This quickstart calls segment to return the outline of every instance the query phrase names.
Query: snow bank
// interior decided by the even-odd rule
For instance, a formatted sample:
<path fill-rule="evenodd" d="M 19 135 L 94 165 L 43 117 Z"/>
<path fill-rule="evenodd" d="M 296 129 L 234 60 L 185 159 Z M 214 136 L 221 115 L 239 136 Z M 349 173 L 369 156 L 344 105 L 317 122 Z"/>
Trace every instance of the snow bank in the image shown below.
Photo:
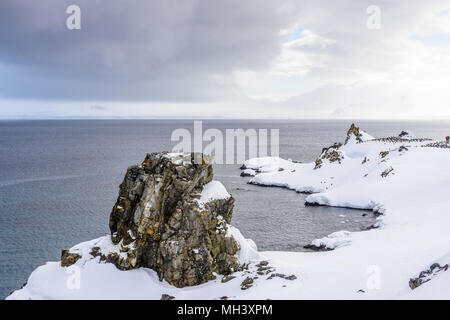
<path fill-rule="evenodd" d="M 323 248 L 331 250 L 341 247 L 349 245 L 351 242 L 351 233 L 347 231 L 339 231 L 331 234 L 323 238 L 313 240 L 311 243 L 312 246 L 319 248 Z"/>
<path fill-rule="evenodd" d="M 147 268 L 142 268 L 125 271 L 118 270 L 113 264 L 100 261 L 100 257 L 95 257 L 91 255 L 92 248 L 98 246 L 103 254 L 115 252 L 121 253 L 117 251 L 120 246 L 112 243 L 108 234 L 100 238 L 78 244 L 69 250 L 73 253 L 79 253 L 82 257 L 73 265 L 69 267 L 61 267 L 60 262 L 49 262 L 39 267 L 31 274 L 25 287 L 12 293 L 7 299 L 14 300 L 24 300 L 31 299 L 35 300 L 50 299 L 160 299 L 163 294 L 168 294 L 181 299 L 209 299 L 214 298 L 218 299 L 225 294 L 220 295 L 224 286 L 220 281 L 223 276 L 218 276 L 217 280 L 211 281 L 205 284 L 184 289 L 175 287 L 164 281 L 160 282 L 156 272 Z M 227 235 L 235 238 L 240 248 L 237 254 L 240 263 L 245 264 L 260 260 L 262 256 L 257 251 L 255 243 L 250 239 L 245 239 L 238 229 L 228 224 Z M 231 296 L 239 293 L 240 289 L 238 281 L 234 281 L 234 286 L 228 288 L 226 293 Z M 242 282 L 246 277 L 245 272 L 238 272 L 235 276 Z"/>
<path fill-rule="evenodd" d="M 207 184 L 204 185 L 201 195 L 201 198 L 196 201 L 201 205 L 203 205 L 208 202 L 212 200 L 214 200 L 229 199 L 231 196 L 227 191 L 223 184 L 221 182 L 213 180 Z"/>
<path fill-rule="evenodd" d="M 261 258 L 260 254 L 257 251 L 257 247 L 254 241 L 250 239 L 245 239 L 244 237 L 238 229 L 228 224 L 227 236 L 231 236 L 238 242 L 240 249 L 238 252 L 238 258 L 240 263 L 248 263 L 257 260 Z"/>
<path fill-rule="evenodd" d="M 241 172 L 241 176 L 255 176 L 257 172 L 255 170 L 251 169 L 246 169 Z"/>
<path fill-rule="evenodd" d="M 405 139 L 409 139 L 409 140 L 413 139 L 417 139 L 417 137 L 412 131 L 408 130 L 403 130 L 405 131 L 402 131 L 399 135 L 400 138 Z"/>
<path fill-rule="evenodd" d="M 286 160 L 276 157 L 264 157 L 262 158 L 255 158 L 248 160 L 244 162 L 243 167 L 246 169 L 251 169 L 257 172 L 268 172 L 279 171 L 280 169 L 281 168 L 288 167 L 293 163 L 290 161 Z"/>

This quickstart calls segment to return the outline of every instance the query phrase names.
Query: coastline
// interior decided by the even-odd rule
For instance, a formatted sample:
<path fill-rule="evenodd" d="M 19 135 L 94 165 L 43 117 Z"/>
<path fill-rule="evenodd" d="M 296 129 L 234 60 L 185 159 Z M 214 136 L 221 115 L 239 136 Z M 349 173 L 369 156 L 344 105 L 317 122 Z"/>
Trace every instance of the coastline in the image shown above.
<path fill-rule="evenodd" d="M 219 278 L 198 286 L 178 289 L 156 280 L 153 270 L 145 269 L 121 271 L 93 261 L 85 264 L 84 271 L 89 279 L 89 274 L 98 274 L 93 280 L 96 290 L 92 292 L 59 290 L 64 287 L 67 274 L 57 263 L 49 263 L 33 272 L 26 287 L 17 291 L 8 298 L 111 299 L 158 299 L 163 294 L 169 294 L 178 299 L 219 299 L 222 295 L 232 299 L 412 299 L 420 298 L 448 299 L 449 291 L 438 288 L 449 288 L 449 273 L 440 274 L 412 291 L 408 285 L 409 280 L 436 262 L 443 264 L 449 262 L 447 226 L 450 218 L 446 211 L 446 196 L 450 190 L 444 183 L 450 178 L 450 173 L 441 170 L 450 159 L 449 150 L 423 146 L 423 142 L 401 140 L 396 143 L 375 141 L 369 138 L 361 141 L 351 141 L 338 151 L 344 153 L 341 162 L 324 162 L 323 167 L 313 170 L 314 164 L 300 164 L 287 161 L 278 161 L 278 165 L 283 167 L 282 171 L 275 167 L 273 162 L 253 179 L 262 184 L 274 185 L 284 184 L 295 190 L 308 190 L 317 192 L 308 196 L 307 201 L 330 206 L 343 206 L 376 210 L 384 215 L 379 217 L 379 228 L 363 232 L 350 232 L 328 239 L 333 243 L 340 242 L 332 251 L 308 253 L 278 252 L 260 252 L 260 259 L 252 262 L 247 270 L 232 274 L 237 277 L 223 284 Z M 256 275 L 258 268 L 257 263 L 263 258 L 281 275 L 293 274 L 298 278 L 288 282 L 282 277 L 270 278 L 258 277 L 250 289 L 242 290 L 239 285 L 249 274 Z M 132 295 L 111 292 L 104 283 L 112 277 L 116 280 L 114 285 L 128 285 Z M 382 173 L 391 166 L 395 169 L 394 174 L 383 177 Z M 49 287 L 45 280 L 52 276 L 54 283 Z M 403 144 L 408 144 L 408 150 L 398 151 Z M 389 153 L 383 157 L 380 153 L 388 149 Z M 369 156 L 370 161 L 364 161 Z"/>

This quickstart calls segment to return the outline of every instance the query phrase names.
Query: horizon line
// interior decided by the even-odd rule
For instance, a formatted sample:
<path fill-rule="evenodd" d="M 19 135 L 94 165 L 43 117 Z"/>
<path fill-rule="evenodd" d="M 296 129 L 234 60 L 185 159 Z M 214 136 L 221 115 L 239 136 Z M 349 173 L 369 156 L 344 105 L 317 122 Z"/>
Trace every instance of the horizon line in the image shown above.
<path fill-rule="evenodd" d="M 222 117 L 217 116 L 211 117 L 197 117 L 193 116 L 179 117 L 162 116 L 140 117 L 90 117 L 75 116 L 73 117 L 62 116 L 60 117 L 8 117 L 6 118 L 0 117 L 0 121 L 47 121 L 51 120 L 55 121 L 94 120 L 103 120 L 107 121 L 122 120 L 195 120 L 260 120 L 286 121 L 289 120 L 294 121 L 298 120 L 311 121 L 346 121 L 350 120 L 365 121 L 449 121 L 450 117 L 420 117 L 402 118 L 372 117 L 368 118 L 364 117 L 305 117 L 282 117 L 278 118 L 268 117 Z"/>

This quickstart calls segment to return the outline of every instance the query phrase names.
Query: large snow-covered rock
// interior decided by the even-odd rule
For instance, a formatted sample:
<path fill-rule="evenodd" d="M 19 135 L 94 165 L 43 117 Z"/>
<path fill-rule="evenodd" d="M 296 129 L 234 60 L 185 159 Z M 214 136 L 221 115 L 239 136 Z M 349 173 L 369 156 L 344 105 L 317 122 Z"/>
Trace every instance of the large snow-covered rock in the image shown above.
<path fill-rule="evenodd" d="M 417 139 L 416 135 L 411 131 L 409 130 L 403 130 L 399 135 L 398 137 L 403 139 L 407 139 L 411 140 L 413 139 Z"/>
<path fill-rule="evenodd" d="M 147 268 L 155 271 L 159 278 L 177 287 L 197 285 L 215 279 L 218 274 L 227 275 L 240 270 L 244 264 L 257 251 L 237 231 L 230 226 L 234 204 L 234 199 L 220 182 L 213 180 L 213 168 L 209 157 L 201 154 L 171 154 L 165 152 L 148 154 L 142 164 L 128 168 L 120 188 L 118 199 L 112 210 L 109 223 L 111 235 L 83 243 L 62 251 L 61 267 L 75 266 L 83 268 L 93 262 L 110 264 L 121 270 Z M 202 161 L 193 161 L 199 155 Z M 31 282 L 26 288 L 34 286 Z"/>

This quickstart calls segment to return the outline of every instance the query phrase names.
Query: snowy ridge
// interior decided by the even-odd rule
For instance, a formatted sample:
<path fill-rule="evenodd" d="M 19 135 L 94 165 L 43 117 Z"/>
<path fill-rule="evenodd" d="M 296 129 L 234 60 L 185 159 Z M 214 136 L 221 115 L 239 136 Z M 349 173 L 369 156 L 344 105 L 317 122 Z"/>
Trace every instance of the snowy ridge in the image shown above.
<path fill-rule="evenodd" d="M 360 274 L 368 265 L 366 261 L 370 261 L 383 271 L 383 287 L 379 290 L 366 290 L 363 281 L 358 284 L 365 293 L 354 294 L 344 293 L 351 281 L 342 287 L 342 297 L 363 298 L 414 298 L 423 287 L 445 287 L 447 290 L 429 290 L 430 298 L 450 298 L 450 281 L 444 285 L 445 277 L 441 274 L 439 284 L 429 281 L 416 290 L 408 289 L 408 280 L 422 270 L 429 267 L 432 261 L 450 252 L 450 235 L 446 230 L 450 225 L 450 213 L 448 196 L 450 192 L 450 172 L 445 169 L 450 160 L 450 150 L 444 143 L 427 139 L 417 139 L 413 133 L 408 132 L 399 138 L 376 139 L 364 133 L 360 142 L 351 134 L 346 144 L 330 150 L 336 151 L 334 159 L 325 157 L 320 167 L 314 170 L 314 164 L 288 164 L 283 172 L 274 171 L 257 174 L 249 183 L 285 187 L 301 192 L 312 192 L 305 200 L 310 204 L 373 210 L 384 215 L 379 217 L 374 230 L 356 233 L 338 232 L 310 243 L 314 246 L 337 250 L 331 253 L 320 253 L 331 255 L 326 260 L 337 268 L 333 272 L 340 276 L 351 275 L 344 267 L 344 261 L 354 261 L 350 269 Z M 308 257 L 309 261 L 320 261 L 317 255 Z M 339 296 L 330 293 L 331 299 Z"/>

